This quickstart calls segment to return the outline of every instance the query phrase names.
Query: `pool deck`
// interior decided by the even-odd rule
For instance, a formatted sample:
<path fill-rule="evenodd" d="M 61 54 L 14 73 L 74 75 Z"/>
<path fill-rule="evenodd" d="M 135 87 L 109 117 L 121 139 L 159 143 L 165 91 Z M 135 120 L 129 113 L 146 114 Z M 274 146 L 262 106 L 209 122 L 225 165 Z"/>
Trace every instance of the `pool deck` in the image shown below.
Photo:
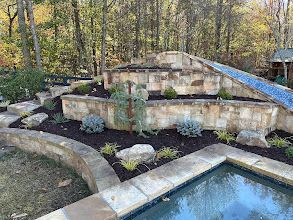
<path fill-rule="evenodd" d="M 167 193 L 182 186 L 188 182 L 200 176 L 225 162 L 228 162 L 281 182 L 291 187 L 293 186 L 293 166 L 238 149 L 224 144 L 215 144 L 173 161 L 155 169 L 102 191 L 40 218 L 37 220 L 99 220 L 122 219 L 133 213 L 141 207 L 163 196 Z"/>

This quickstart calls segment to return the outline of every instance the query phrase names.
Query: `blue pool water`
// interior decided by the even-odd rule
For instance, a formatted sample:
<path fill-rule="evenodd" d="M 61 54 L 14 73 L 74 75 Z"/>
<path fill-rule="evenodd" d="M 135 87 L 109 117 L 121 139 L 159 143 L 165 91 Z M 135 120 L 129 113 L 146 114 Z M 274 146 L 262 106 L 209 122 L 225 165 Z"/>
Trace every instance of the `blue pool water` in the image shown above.
<path fill-rule="evenodd" d="M 253 174 L 247 172 L 229 165 L 223 165 L 214 171 L 184 187 L 177 191 L 169 197 L 170 201 L 166 202 L 162 201 L 147 209 L 142 213 L 131 219 L 140 220 L 218 220 L 222 219 L 227 220 L 293 220 L 293 190 L 278 185 Z"/>
<path fill-rule="evenodd" d="M 293 109 L 293 94 L 286 91 L 282 89 L 269 84 L 262 81 L 254 77 L 237 70 L 221 64 L 209 62 L 205 62 L 209 65 L 222 72 L 226 74 L 255 89 L 258 90 L 271 97 L 278 102 L 286 106 L 290 109 Z"/>

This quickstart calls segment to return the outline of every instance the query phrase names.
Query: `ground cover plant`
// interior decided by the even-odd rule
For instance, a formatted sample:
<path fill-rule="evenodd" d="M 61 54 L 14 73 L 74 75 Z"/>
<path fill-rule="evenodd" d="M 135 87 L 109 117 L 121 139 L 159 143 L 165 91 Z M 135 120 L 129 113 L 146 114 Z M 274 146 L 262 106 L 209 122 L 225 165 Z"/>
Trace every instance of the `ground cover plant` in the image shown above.
<path fill-rule="evenodd" d="M 88 115 L 82 119 L 81 130 L 84 131 L 89 134 L 100 133 L 104 131 L 104 121 L 100 116 L 92 115 Z"/>
<path fill-rule="evenodd" d="M 224 100 L 232 100 L 233 98 L 233 97 L 229 92 L 222 88 L 222 90 L 221 88 L 217 95 L 218 97 Z"/>
<path fill-rule="evenodd" d="M 183 121 L 178 123 L 176 126 L 177 130 L 177 132 L 184 136 L 191 137 L 196 137 L 201 136 L 202 128 L 201 129 L 201 124 L 197 121 L 189 119 L 187 119 Z"/>
<path fill-rule="evenodd" d="M 135 135 L 130 136 L 128 132 L 110 129 L 105 128 L 104 132 L 97 134 L 88 134 L 80 130 L 81 122 L 72 120 L 66 123 L 60 124 L 55 124 L 51 122 L 55 113 L 62 113 L 62 106 L 60 98 L 53 100 L 57 103 L 56 108 L 52 111 L 46 109 L 41 107 L 33 112 L 38 113 L 44 112 L 49 115 L 49 119 L 38 126 L 31 129 L 35 130 L 44 131 L 54 134 L 59 135 L 73 139 L 88 145 L 100 152 L 103 147 L 108 143 L 115 143 L 119 146 L 118 150 L 122 150 L 131 147 L 136 144 L 149 144 L 153 146 L 156 151 L 158 151 L 164 147 L 168 146 L 172 146 L 180 152 L 179 157 L 182 157 L 201 149 L 207 146 L 221 142 L 226 144 L 226 141 L 222 141 L 218 139 L 216 134 L 212 131 L 205 130 L 201 131 L 202 137 L 190 138 L 179 134 L 176 129 L 162 130 L 156 135 L 151 135 L 147 138 Z M 143 164 L 139 164 L 137 169 L 129 173 L 125 168 L 121 166 L 120 161 L 113 152 L 113 155 L 103 154 L 103 155 L 116 172 L 121 181 L 127 180 L 143 173 L 169 162 L 173 160 L 169 158 L 162 158 L 154 163 L 147 164 L 147 168 Z M 238 144 L 233 139 L 228 145 L 266 157 L 293 165 L 293 159 L 288 157 L 286 154 L 286 148 L 277 148 L 273 147 L 269 148 L 262 148 Z M 276 133 L 279 137 L 286 138 L 293 135 L 283 131 L 277 130 L 267 136 L 267 139 L 272 138 Z M 23 126 L 20 119 L 9 127 L 14 127 L 19 128 Z M 288 140 L 292 143 L 291 139 Z"/>
<path fill-rule="evenodd" d="M 18 219 L 26 220 L 31 219 L 35 219 L 65 206 L 73 203 L 91 194 L 86 184 L 81 177 L 76 174 L 73 170 L 58 163 L 46 157 L 27 153 L 17 150 L 1 157 L 0 160 L 0 184 L 1 188 L 0 193 L 0 220 L 12 219 L 12 215 L 18 215 L 23 214 L 26 216 Z M 60 187 L 61 183 L 62 184 L 67 186 Z"/>
<path fill-rule="evenodd" d="M 229 131 L 221 130 L 217 130 L 219 131 L 214 131 L 214 132 L 217 136 L 217 138 L 221 141 L 226 142 L 224 143 L 229 144 L 231 142 L 236 140 L 235 136 L 234 135 L 234 134 L 227 132 Z"/>
<path fill-rule="evenodd" d="M 171 87 L 167 87 L 169 88 L 165 89 L 164 93 L 164 97 L 167 99 L 173 99 L 177 98 L 178 95 L 175 89 Z"/>
<path fill-rule="evenodd" d="M 280 148 L 288 147 L 291 145 L 290 138 L 292 141 L 293 136 L 291 137 L 284 138 L 280 137 L 279 136 L 275 134 L 274 137 L 268 139 L 268 144 L 269 142 L 270 146 Z"/>

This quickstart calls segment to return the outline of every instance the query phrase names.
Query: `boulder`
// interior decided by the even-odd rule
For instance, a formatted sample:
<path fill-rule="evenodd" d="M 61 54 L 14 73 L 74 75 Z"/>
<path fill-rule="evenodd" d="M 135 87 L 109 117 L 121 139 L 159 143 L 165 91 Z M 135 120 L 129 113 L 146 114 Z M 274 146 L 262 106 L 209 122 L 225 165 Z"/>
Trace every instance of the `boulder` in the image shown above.
<path fill-rule="evenodd" d="M 236 139 L 236 143 L 237 142 L 244 145 L 261 147 L 264 148 L 268 148 L 269 146 L 269 145 L 266 140 L 264 135 L 263 132 L 259 131 L 246 130 L 242 130 L 238 135 Z"/>
<path fill-rule="evenodd" d="M 137 144 L 129 148 L 127 148 L 120 151 L 116 153 L 116 157 L 122 160 L 128 161 L 132 161 L 135 160 L 141 163 L 146 162 L 146 163 L 151 162 L 153 161 L 156 155 L 156 152 L 152 146 L 148 144 Z"/>
<path fill-rule="evenodd" d="M 40 113 L 33 115 L 26 118 L 21 121 L 22 123 L 27 125 L 30 126 L 35 127 L 39 125 L 46 120 L 49 116 L 45 113 Z"/>

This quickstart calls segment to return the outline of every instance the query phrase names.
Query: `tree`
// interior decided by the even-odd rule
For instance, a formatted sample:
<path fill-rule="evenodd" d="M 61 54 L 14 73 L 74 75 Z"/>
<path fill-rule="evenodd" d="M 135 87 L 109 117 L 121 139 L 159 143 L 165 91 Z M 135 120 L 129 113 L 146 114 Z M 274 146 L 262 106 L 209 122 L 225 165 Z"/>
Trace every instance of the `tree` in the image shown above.
<path fill-rule="evenodd" d="M 36 31 L 34 15 L 33 10 L 32 4 L 31 0 L 25 0 L 25 1 L 27 5 L 27 9 L 30 23 L 30 27 L 34 44 L 35 53 L 36 59 L 37 68 L 40 70 L 42 69 L 41 58 L 41 53 L 38 39 Z"/>
<path fill-rule="evenodd" d="M 19 31 L 21 38 L 22 46 L 22 50 L 24 62 L 26 68 L 29 69 L 33 67 L 32 64 L 31 55 L 28 44 L 27 33 L 27 29 L 25 20 L 24 7 L 23 0 L 17 0 L 18 21 L 19 27 Z"/>

